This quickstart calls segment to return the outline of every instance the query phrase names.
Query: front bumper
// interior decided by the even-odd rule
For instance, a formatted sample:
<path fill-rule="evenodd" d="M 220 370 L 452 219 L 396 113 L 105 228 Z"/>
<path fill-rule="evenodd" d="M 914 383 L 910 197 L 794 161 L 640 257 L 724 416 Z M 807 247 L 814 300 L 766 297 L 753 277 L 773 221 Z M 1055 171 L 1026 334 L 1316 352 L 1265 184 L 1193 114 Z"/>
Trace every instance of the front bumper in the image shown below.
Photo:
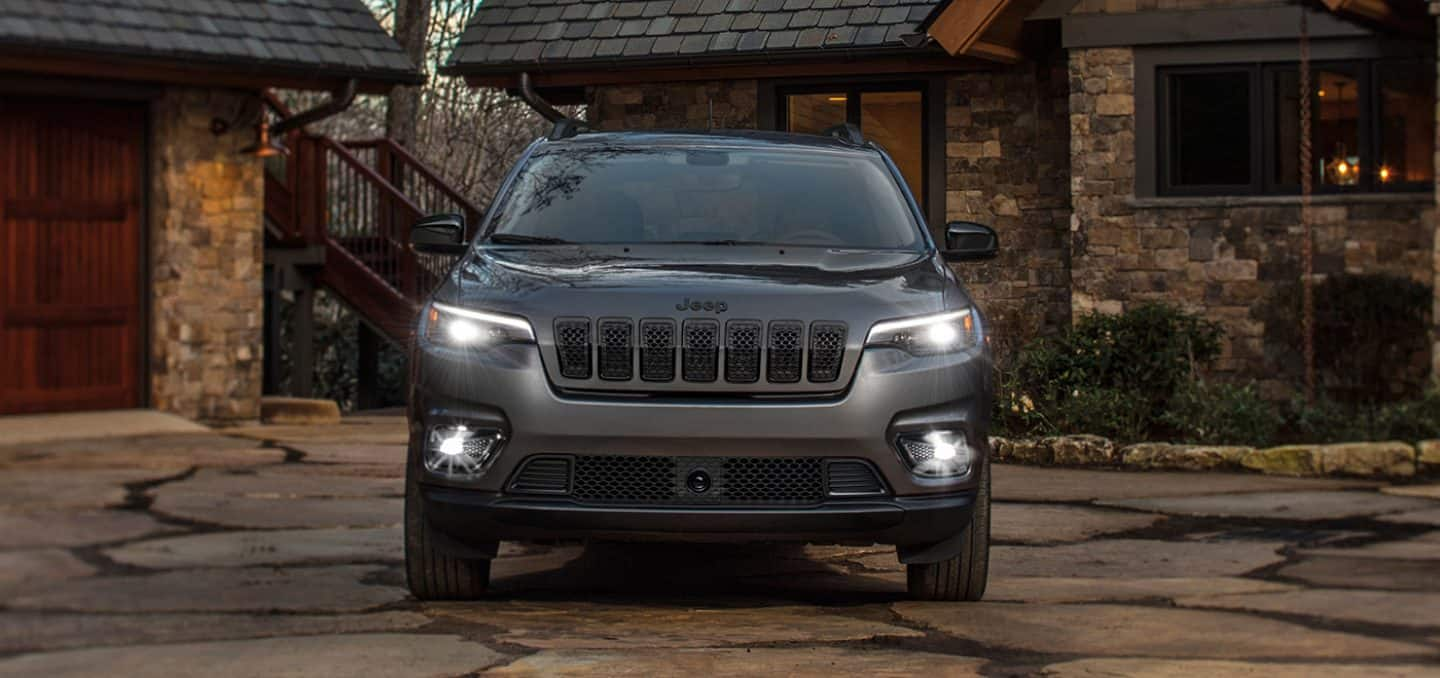
<path fill-rule="evenodd" d="M 881 543 L 911 546 L 934 544 L 951 538 L 968 523 L 977 496 L 974 491 L 939 496 L 874 498 L 862 500 L 832 500 L 816 506 L 801 508 L 745 508 L 680 506 L 634 507 L 582 505 L 568 500 L 505 496 L 497 493 L 424 485 L 420 491 L 426 518 L 434 528 L 460 542 L 484 542 L 497 540 L 590 539 L 681 541 L 793 541 Z"/>
<path fill-rule="evenodd" d="M 894 499 L 973 492 L 987 451 L 992 367 L 988 353 L 978 349 L 953 355 L 913 357 L 894 349 L 865 349 L 847 388 L 840 395 L 802 399 L 777 399 L 705 397 L 635 397 L 579 395 L 557 392 L 547 381 L 538 348 L 532 345 L 510 345 L 470 354 L 429 346 L 422 339 L 412 362 L 411 443 L 413 465 L 428 424 L 456 420 L 503 430 L 507 441 L 487 472 L 476 480 L 460 480 L 424 475 L 427 484 L 501 495 L 506 483 L 529 456 L 547 454 L 662 455 L 680 457 L 812 457 L 864 459 L 879 471 Z M 939 429 L 964 431 L 980 457 L 967 476 L 939 479 L 912 475 L 894 447 L 899 434 Z"/>

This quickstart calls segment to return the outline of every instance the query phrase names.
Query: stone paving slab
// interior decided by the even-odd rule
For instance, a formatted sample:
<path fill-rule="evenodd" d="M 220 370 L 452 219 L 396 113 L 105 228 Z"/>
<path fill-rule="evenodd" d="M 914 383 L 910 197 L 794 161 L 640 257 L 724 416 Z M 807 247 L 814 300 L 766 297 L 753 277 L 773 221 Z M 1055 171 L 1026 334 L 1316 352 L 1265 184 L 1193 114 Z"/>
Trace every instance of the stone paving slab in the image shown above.
<path fill-rule="evenodd" d="M 1380 516 L 1377 519 L 1383 522 L 1402 524 L 1411 524 L 1428 525 L 1440 527 L 1440 508 L 1426 510 L 1410 511 Z"/>
<path fill-rule="evenodd" d="M 368 443 L 346 443 L 310 442 L 309 441 L 286 444 L 291 448 L 304 454 L 303 460 L 307 463 L 330 464 L 368 464 L 393 466 L 403 468 L 406 458 L 406 446 L 405 442 L 384 444 Z"/>
<path fill-rule="evenodd" d="M 108 614 L 13 612 L 0 613 L 0 653 L 8 653 L 168 642 L 187 642 L 287 636 L 410 630 L 429 623 L 430 619 L 416 612 L 385 612 L 339 615 L 286 614 L 282 615 L 222 614 Z"/>
<path fill-rule="evenodd" d="M 161 486 L 154 493 L 158 496 L 181 493 L 278 499 L 320 497 L 361 497 L 404 496 L 403 480 L 345 477 L 293 470 L 297 465 L 282 465 L 254 471 L 234 471 L 207 469 L 197 472 L 193 477 Z"/>
<path fill-rule="evenodd" d="M 281 463 L 286 453 L 280 448 L 266 448 L 258 441 L 226 437 L 207 432 L 203 434 L 168 435 L 121 439 L 96 439 L 30 446 L 26 445 L 0 448 L 0 469 L 53 470 L 98 469 L 159 470 L 166 475 L 174 475 L 193 467 L 218 467 L 231 468 Z"/>
<path fill-rule="evenodd" d="M 403 536 L 400 526 L 382 528 L 249 531 L 233 531 L 163 538 L 133 543 L 104 551 L 106 556 L 119 563 L 157 569 L 216 567 L 246 567 L 260 565 L 328 564 L 370 562 L 403 562 Z"/>
<path fill-rule="evenodd" d="M 995 575 L 1037 577 L 1127 578 L 1140 577 L 1205 577 L 1236 576 L 1285 561 L 1279 553 L 1284 543 L 1253 541 L 1228 541 L 1219 543 L 1122 539 L 1103 539 L 1079 544 L 1043 547 L 1015 546 L 992 546 L 990 572 Z"/>
<path fill-rule="evenodd" d="M 408 440 L 407 424 L 404 417 L 384 417 L 364 418 L 347 417 L 338 425 L 271 425 L 240 427 L 226 430 L 225 435 L 261 440 L 270 440 L 288 444 L 306 442 L 376 444 L 406 444 Z"/>
<path fill-rule="evenodd" d="M 118 542 L 148 535 L 170 532 L 176 529 L 165 525 L 143 512 L 126 510 L 84 510 L 21 514 L 0 513 L 0 550 L 51 547 L 72 547 L 93 544 Z"/>
<path fill-rule="evenodd" d="M 1011 542 L 1038 544 L 1082 541 L 1098 535 L 1129 531 L 1153 526 L 1165 518 L 1160 515 L 1149 515 L 1126 511 L 1071 506 L 1021 503 L 996 503 L 993 510 L 992 540 L 996 542 Z"/>
<path fill-rule="evenodd" d="M 1381 488 L 1382 492 L 1393 495 L 1418 497 L 1440 501 L 1440 484 L 1429 484 L 1427 485 L 1411 485 L 1393 486 Z"/>
<path fill-rule="evenodd" d="M 1242 659 L 1400 658 L 1440 655 L 1434 647 L 1316 629 L 1238 613 L 1135 606 L 1083 604 L 1063 605 L 983 603 L 960 606 L 938 603 L 896 603 L 892 608 L 904 619 L 985 645 L 1033 652 L 1101 656 Z"/>
<path fill-rule="evenodd" d="M 1295 563 L 1288 564 L 1278 570 L 1277 575 L 1320 587 L 1379 589 L 1387 590 L 1440 592 L 1440 578 L 1437 574 L 1437 565 L 1433 561 L 1421 560 L 1400 560 L 1373 558 L 1330 557 L 1309 557 Z"/>
<path fill-rule="evenodd" d="M 189 492 L 176 493 L 163 493 L 152 503 L 151 510 L 157 513 L 180 519 L 227 527 L 246 529 L 322 528 L 341 527 L 376 527 L 400 524 L 403 519 L 403 498 L 318 498 L 284 499 L 218 496 Z"/>
<path fill-rule="evenodd" d="M 373 566 L 338 566 L 334 567 L 179 570 L 150 575 L 102 577 L 66 582 L 14 597 L 9 603 L 11 609 L 101 612 L 358 612 L 405 600 L 407 594 L 402 588 L 362 583 L 366 578 L 378 575 L 384 568 Z"/>
<path fill-rule="evenodd" d="M 1440 560 L 1440 531 L 1426 533 L 1411 539 L 1378 542 L 1357 547 L 1341 548 L 1321 548 L 1300 550 L 1300 554 L 1306 556 L 1332 556 L 1356 558 L 1377 558 L 1417 560 Z M 1440 565 L 1437 565 L 1437 576 L 1440 576 Z"/>
<path fill-rule="evenodd" d="M 1282 613 L 1374 624 L 1440 629 L 1440 593 L 1378 591 L 1349 589 L 1308 589 L 1274 593 L 1256 593 L 1237 595 L 1210 593 L 1177 599 L 1177 604 L 1184 607 L 1211 608 Z"/>
<path fill-rule="evenodd" d="M 167 433 L 189 433 L 209 431 L 206 427 L 176 415 L 149 409 L 126 409 L 104 411 L 26 415 L 11 415 L 0 418 L 0 440 L 10 444 L 30 444 L 53 443 L 78 439 L 123 437 Z"/>
<path fill-rule="evenodd" d="M 0 496 L 3 500 L 0 510 L 9 513 L 47 513 L 52 511 L 102 508 L 123 503 L 127 496 L 126 484 L 160 479 L 170 475 L 170 471 L 112 470 L 57 471 L 53 470 L 7 470 L 0 473 Z"/>
<path fill-rule="evenodd" d="M 681 607 L 651 604 L 610 604 L 569 601 L 565 602 L 503 602 L 472 604 L 427 604 L 423 610 L 433 617 L 486 625 L 500 630 L 495 640 L 540 649 L 692 648 L 771 643 L 814 643 L 919 637 L 921 632 L 880 621 L 862 619 L 804 606 L 712 607 Z"/>
<path fill-rule="evenodd" d="M 486 646 L 449 635 L 395 634 L 356 634 L 192 643 L 90 649 L 26 655 L 0 662 L 0 676 L 93 676 L 101 666 L 108 675 L 169 677 L 176 676 L 206 676 L 217 678 L 240 676 L 299 677 L 322 674 L 340 676 L 447 676 L 471 673 L 504 661 L 504 657 Z"/>
<path fill-rule="evenodd" d="M 1256 518 L 1313 521 L 1365 517 L 1433 507 L 1431 502 L 1419 498 L 1391 496 L 1374 492 L 1292 491 L 1119 500 L 1101 502 L 1101 504 L 1177 515 Z"/>
<path fill-rule="evenodd" d="M 989 602 L 1070 603 L 1095 602 L 1129 602 L 1165 600 L 1191 596 L 1230 594 L 1243 599 L 1251 594 L 1278 593 L 1297 590 L 1296 586 L 1259 580 L 1230 577 L 1103 579 L 1097 578 L 1023 577 L 997 576 L 993 571 L 984 598 Z"/>
<path fill-rule="evenodd" d="M 652 676 L 679 675 L 735 678 L 766 675 L 777 676 L 828 678 L 845 675 L 903 678 L 920 675 L 953 678 L 979 677 L 985 659 L 914 651 L 842 647 L 798 647 L 794 648 L 645 650 L 624 651 L 545 650 L 489 671 L 485 675 L 516 677 L 541 676 Z"/>
<path fill-rule="evenodd" d="M 1248 663 L 1233 661 L 1200 660 L 1130 659 L 1083 659 L 1046 666 L 1042 674 L 1048 678 L 1113 678 L 1119 676 L 1138 678 L 1188 678 L 1194 676 L 1204 676 L 1208 678 L 1313 678 L 1320 676 L 1339 678 L 1409 678 L 1438 675 L 1435 666 L 1426 664 L 1388 665 L 1376 664 L 1344 664 L 1335 662 L 1315 663 Z"/>
<path fill-rule="evenodd" d="M 58 581 L 89 576 L 97 571 L 94 567 L 78 559 L 68 551 L 61 549 L 41 549 L 0 552 L 0 603 L 5 603 L 6 599 Z"/>
<path fill-rule="evenodd" d="M 993 496 L 1001 501 L 1067 502 L 1203 495 L 1248 492 L 1276 492 L 1310 490 L 1362 489 L 1378 487 L 1382 484 L 1374 481 L 1340 479 L 1294 478 L 1235 473 L 1135 472 L 1072 469 L 996 464 L 993 468 Z"/>

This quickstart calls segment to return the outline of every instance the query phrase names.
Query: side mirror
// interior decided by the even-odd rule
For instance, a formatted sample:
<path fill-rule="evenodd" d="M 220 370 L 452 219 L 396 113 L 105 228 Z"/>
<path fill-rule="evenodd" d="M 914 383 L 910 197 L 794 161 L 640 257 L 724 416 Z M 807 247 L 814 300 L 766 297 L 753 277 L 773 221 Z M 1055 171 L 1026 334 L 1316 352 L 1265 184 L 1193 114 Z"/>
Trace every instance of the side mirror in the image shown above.
<path fill-rule="evenodd" d="M 466 251 L 467 246 L 464 240 L 465 220 L 462 214 L 437 214 L 425 217 L 416 222 L 411 231 L 410 240 L 413 249 L 420 253 L 461 255 Z"/>
<path fill-rule="evenodd" d="M 941 252 L 945 261 L 977 261 L 995 258 L 998 254 L 998 236 L 992 228 L 978 223 L 960 221 L 947 224 L 945 238 L 945 249 Z"/>

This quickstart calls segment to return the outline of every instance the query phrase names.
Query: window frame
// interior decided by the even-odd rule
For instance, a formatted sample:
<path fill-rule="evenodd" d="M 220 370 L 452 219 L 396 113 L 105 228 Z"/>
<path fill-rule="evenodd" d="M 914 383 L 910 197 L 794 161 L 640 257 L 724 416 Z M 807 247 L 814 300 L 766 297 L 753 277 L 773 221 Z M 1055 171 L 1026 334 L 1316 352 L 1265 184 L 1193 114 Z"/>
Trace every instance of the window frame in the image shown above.
<path fill-rule="evenodd" d="M 860 116 L 860 95 L 867 92 L 918 91 L 921 99 L 921 179 L 923 198 L 910 190 L 932 236 L 944 227 L 945 220 L 945 117 L 944 102 L 946 87 L 943 77 L 917 77 L 914 73 L 903 76 L 835 77 L 766 80 L 760 83 L 758 94 L 759 122 L 761 129 L 785 132 L 787 128 L 789 95 L 833 93 L 846 95 L 846 120 L 859 125 Z"/>
<path fill-rule="evenodd" d="M 1163 197 L 1289 196 L 1301 194 L 1300 183 L 1279 183 L 1276 139 L 1278 102 L 1274 94 L 1278 79 L 1287 73 L 1298 73 L 1299 62 L 1291 61 L 1242 62 L 1189 65 L 1156 65 L 1154 85 L 1154 123 L 1155 195 Z M 1216 185 L 1177 185 L 1173 183 L 1171 133 L 1174 121 L 1171 115 L 1172 77 L 1179 75 L 1247 72 L 1250 87 L 1251 181 L 1246 184 Z M 1397 57 L 1387 57 L 1315 60 L 1311 65 L 1313 79 L 1321 70 L 1343 73 L 1356 79 L 1360 100 L 1357 155 L 1362 159 L 1362 175 L 1355 186 L 1327 186 L 1315 181 L 1314 193 L 1324 195 L 1413 193 L 1431 190 L 1431 182 L 1403 182 L 1380 184 L 1376 171 L 1382 122 L 1382 103 L 1378 87 L 1378 70 L 1388 64 L 1407 63 L 1435 68 L 1433 59 Z M 1312 112 L 1318 96 L 1312 91 Z"/>

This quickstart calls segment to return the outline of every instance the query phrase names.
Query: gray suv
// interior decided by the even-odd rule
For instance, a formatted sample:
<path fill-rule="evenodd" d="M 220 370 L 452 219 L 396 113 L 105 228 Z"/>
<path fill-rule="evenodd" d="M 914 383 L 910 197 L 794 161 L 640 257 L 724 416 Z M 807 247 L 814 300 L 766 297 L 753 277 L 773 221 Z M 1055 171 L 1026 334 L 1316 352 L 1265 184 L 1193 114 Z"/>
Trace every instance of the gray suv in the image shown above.
<path fill-rule="evenodd" d="M 730 131 L 569 133 L 535 141 L 508 176 L 471 245 L 463 242 L 466 225 L 455 215 L 438 215 L 417 223 L 411 239 L 416 251 L 463 255 L 423 310 L 414 342 L 405 524 L 408 587 L 421 599 L 471 599 L 486 592 L 490 564 L 501 540 L 791 541 L 895 545 L 914 598 L 978 601 L 986 587 L 990 522 L 989 416 L 994 378 L 983 316 L 945 262 L 992 258 L 999 243 L 993 230 L 975 223 L 951 223 L 938 249 L 894 161 L 851 128 L 826 136 Z"/>

